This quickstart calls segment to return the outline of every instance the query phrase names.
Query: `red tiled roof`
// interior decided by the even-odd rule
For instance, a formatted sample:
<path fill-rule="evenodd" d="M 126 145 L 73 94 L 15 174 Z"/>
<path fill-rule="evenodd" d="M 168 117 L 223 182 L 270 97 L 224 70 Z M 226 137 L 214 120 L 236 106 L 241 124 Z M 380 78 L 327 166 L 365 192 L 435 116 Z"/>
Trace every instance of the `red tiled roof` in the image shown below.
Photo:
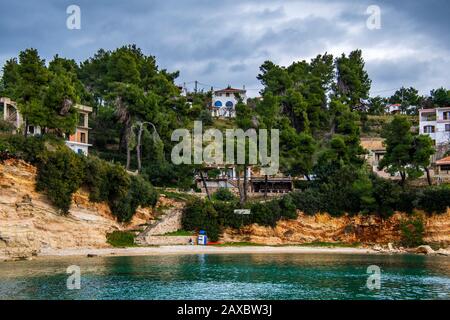
<path fill-rule="evenodd" d="M 244 92 L 246 91 L 242 89 L 230 88 L 232 87 L 227 87 L 227 88 L 215 91 L 217 93 L 232 93 L 239 92 L 237 93 Z"/>
<path fill-rule="evenodd" d="M 437 165 L 443 165 L 450 164 L 450 156 L 448 156 L 446 157 L 441 159 L 437 161 L 436 162 Z"/>

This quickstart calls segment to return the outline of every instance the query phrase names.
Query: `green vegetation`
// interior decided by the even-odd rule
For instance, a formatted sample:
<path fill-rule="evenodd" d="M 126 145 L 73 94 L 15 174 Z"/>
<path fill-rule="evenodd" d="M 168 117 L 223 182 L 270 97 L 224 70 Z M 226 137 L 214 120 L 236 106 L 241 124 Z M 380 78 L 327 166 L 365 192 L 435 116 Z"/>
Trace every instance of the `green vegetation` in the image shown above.
<path fill-rule="evenodd" d="M 383 131 L 382 135 L 386 140 L 386 154 L 379 164 L 379 169 L 385 169 L 392 174 L 399 173 L 401 177 L 401 184 L 404 185 L 405 181 L 408 176 L 413 177 L 418 177 L 422 175 L 422 169 L 426 171 L 429 183 L 431 186 L 431 179 L 429 174 L 430 158 L 434 153 L 433 142 L 429 136 L 421 135 L 414 135 L 411 131 L 411 123 L 404 117 L 400 116 L 396 116 L 392 122 L 387 125 Z"/>
<path fill-rule="evenodd" d="M 239 215 L 234 213 L 234 210 L 241 208 L 240 204 L 236 201 L 232 202 L 216 201 L 197 199 L 187 203 L 182 219 L 182 224 L 184 229 L 194 231 L 205 230 L 212 241 L 217 241 L 220 233 L 224 227 L 229 227 L 238 228 L 244 225 L 255 223 L 266 226 L 275 226 L 277 221 L 283 218 L 290 219 L 296 218 L 295 207 L 289 196 L 284 198 L 263 202 L 250 202 L 246 204 L 244 208 L 252 210 L 250 215 Z"/>
<path fill-rule="evenodd" d="M 415 247 L 424 244 L 423 238 L 424 234 L 424 226 L 422 218 L 416 216 L 406 220 L 402 221 L 400 226 L 401 236 L 401 244 L 406 247 Z"/>
<path fill-rule="evenodd" d="M 163 235 L 166 236 L 193 236 L 195 232 L 182 230 L 176 230 L 178 231 L 170 232 Z"/>
<path fill-rule="evenodd" d="M 214 200 L 223 201 L 232 201 L 236 199 L 236 198 L 234 195 L 229 189 L 225 188 L 220 188 L 213 194 L 213 198 Z"/>
<path fill-rule="evenodd" d="M 96 202 L 104 201 L 108 203 L 113 214 L 117 217 L 118 221 L 125 222 L 130 221 L 138 206 L 155 206 L 158 198 L 158 194 L 151 184 L 140 176 L 130 176 L 122 166 L 110 163 L 92 156 L 87 157 L 76 154 L 65 146 L 62 141 L 47 136 L 26 138 L 18 135 L 8 135 L 0 138 L 0 152 L 7 150 L 13 156 L 24 160 L 38 166 L 36 189 L 45 193 L 53 204 L 60 210 L 62 214 L 67 214 L 70 208 L 73 193 L 77 191 L 81 186 L 86 186 L 90 192 L 90 200 Z"/>
<path fill-rule="evenodd" d="M 47 157 L 43 161 L 38 164 L 38 172 L 36 184 L 36 191 L 44 191 L 53 204 L 61 210 L 65 215 L 69 211 L 72 199 L 72 194 L 78 190 L 81 185 L 84 174 L 84 168 L 83 161 L 80 157 L 70 150 L 66 149 L 62 149 L 55 152 L 49 153 Z"/>
<path fill-rule="evenodd" d="M 221 229 L 255 223 L 274 227 L 279 220 L 296 218 L 296 209 L 311 215 L 320 212 L 328 212 L 335 217 L 344 214 L 376 214 L 386 219 L 396 210 L 411 212 L 420 208 L 429 213 L 443 213 L 449 205 L 449 188 L 445 186 L 426 188 L 413 188 L 407 183 L 426 172 L 429 179 L 430 156 L 435 152 L 429 137 L 415 134 L 411 129 L 417 110 L 407 106 L 428 107 L 449 106 L 450 91 L 445 88 L 433 89 L 429 97 L 420 97 L 415 88 L 401 88 L 390 97 L 370 97 L 371 82 L 360 49 L 335 57 L 330 54 L 320 54 L 309 61 L 296 61 L 285 67 L 265 60 L 257 77 L 262 83 L 261 97 L 236 104 L 236 120 L 213 120 L 207 108 L 211 102 L 211 92 L 200 91 L 183 96 L 175 83 L 179 73 L 159 68 L 155 57 L 144 53 L 133 44 L 112 50 L 99 50 L 94 56 L 79 64 L 56 55 L 47 65 L 35 49 L 27 49 L 5 63 L 0 83 L 0 96 L 7 96 L 16 101 L 26 124 L 41 125 L 43 137 L 28 137 L 22 127 L 23 135 L 0 134 L 0 158 L 4 159 L 11 156 L 23 159 L 39 167 L 37 189 L 46 193 L 51 201 L 65 214 L 69 210 L 72 195 L 81 185 L 89 189 L 91 201 L 108 203 L 117 220 L 126 222 L 131 219 L 138 206 L 154 206 L 157 199 L 156 186 L 169 198 L 188 202 L 183 218 L 183 226 L 187 230 L 205 229 L 212 240 L 217 239 Z M 175 165 L 170 161 L 172 148 L 175 143 L 171 138 L 174 128 L 192 128 L 194 120 L 204 121 L 204 128 L 278 129 L 280 134 L 280 171 L 295 178 L 307 178 L 305 182 L 295 182 L 300 190 L 275 200 L 257 201 L 248 199 L 247 168 L 251 165 L 247 156 L 243 163 L 235 167 L 238 179 L 239 199 L 223 188 L 211 196 L 205 182 L 208 200 L 199 200 L 188 194 L 164 191 L 169 187 L 185 190 L 198 189 L 194 182 L 195 174 L 203 177 L 206 170 L 210 178 L 219 173 L 203 165 Z M 89 143 L 94 144 L 89 157 L 71 154 L 64 145 L 63 138 L 74 131 L 79 116 L 74 107 L 78 102 L 94 108 L 88 124 L 93 128 Z M 401 176 L 401 183 L 379 178 L 368 170 L 360 140 L 362 134 L 370 136 L 379 135 L 385 138 L 387 152 L 379 167 Z M 408 116 L 386 117 L 385 110 L 386 103 L 401 103 L 401 108 Z M 252 214 L 248 216 L 235 215 L 234 209 L 250 209 Z M 11 126 L 0 121 L 0 132 L 10 132 Z M 139 171 L 137 175 L 129 175 L 126 169 Z M 252 146 L 246 141 L 244 148 L 248 151 Z"/>
<path fill-rule="evenodd" d="M 137 246 L 134 241 L 136 235 L 132 232 L 126 231 L 114 231 L 114 232 L 107 234 L 107 243 L 108 243 L 114 247 L 135 247 Z"/>

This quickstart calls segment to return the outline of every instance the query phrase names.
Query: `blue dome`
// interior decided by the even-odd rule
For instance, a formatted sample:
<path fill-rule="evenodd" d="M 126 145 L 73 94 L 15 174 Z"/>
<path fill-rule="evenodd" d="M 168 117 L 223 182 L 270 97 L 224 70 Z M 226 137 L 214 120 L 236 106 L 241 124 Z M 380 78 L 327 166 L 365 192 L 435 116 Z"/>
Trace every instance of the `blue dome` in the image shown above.
<path fill-rule="evenodd" d="M 233 102 L 229 101 L 226 102 L 226 107 L 233 107 Z"/>
<path fill-rule="evenodd" d="M 222 107 L 222 102 L 220 101 L 216 101 L 214 105 L 214 106 L 219 108 Z"/>

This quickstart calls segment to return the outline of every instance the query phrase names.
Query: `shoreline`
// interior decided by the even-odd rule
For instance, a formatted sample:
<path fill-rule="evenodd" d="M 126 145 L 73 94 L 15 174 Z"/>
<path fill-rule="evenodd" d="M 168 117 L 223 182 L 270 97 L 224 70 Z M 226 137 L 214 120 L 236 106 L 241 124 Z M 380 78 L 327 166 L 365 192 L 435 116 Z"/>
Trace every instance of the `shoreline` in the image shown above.
<path fill-rule="evenodd" d="M 88 248 L 66 249 L 46 249 L 32 259 L 60 257 L 99 257 L 122 256 L 148 256 L 171 255 L 206 254 L 273 254 L 288 253 L 293 254 L 297 253 L 302 254 L 324 254 L 328 253 L 349 254 L 380 254 L 380 252 L 367 248 L 352 248 L 340 247 L 336 248 L 330 247 L 313 247 L 291 246 L 249 246 L 235 247 L 231 246 L 227 247 L 203 246 L 197 246 L 176 245 L 172 246 L 146 247 L 110 248 Z"/>

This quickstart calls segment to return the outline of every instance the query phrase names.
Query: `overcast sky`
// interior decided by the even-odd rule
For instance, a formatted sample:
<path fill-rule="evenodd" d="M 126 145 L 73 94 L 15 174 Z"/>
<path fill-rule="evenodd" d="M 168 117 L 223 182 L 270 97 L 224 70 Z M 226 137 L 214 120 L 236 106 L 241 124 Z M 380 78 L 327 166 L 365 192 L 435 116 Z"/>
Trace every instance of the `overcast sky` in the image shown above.
<path fill-rule="evenodd" d="M 450 67 L 450 0 L 382 0 L 291 1 L 241 0 L 71 0 L 28 0 L 12 1 L 0 0 L 0 65 L 23 49 L 33 47 L 38 49 L 42 57 L 48 61 L 55 54 L 81 61 L 93 55 L 99 48 L 112 49 L 122 45 L 135 43 L 147 54 L 155 55 L 160 67 L 171 71 L 180 70 L 179 83 L 197 81 L 208 86 L 223 87 L 229 84 L 235 87 L 246 85 L 251 96 L 257 95 L 261 86 L 256 78 L 261 64 L 266 60 L 271 60 L 278 64 L 287 65 L 297 60 L 308 60 L 318 54 L 326 52 L 338 55 L 358 48 L 362 49 L 367 69 L 372 80 L 372 95 L 389 95 L 400 86 L 414 86 L 423 94 L 428 94 L 431 89 L 443 86 L 450 87 L 449 75 Z M 67 15 L 66 10 L 73 3 L 81 8 L 81 30 L 69 30 L 66 26 Z M 368 5 L 378 5 L 381 10 L 381 29 L 371 31 L 366 25 Z"/>

